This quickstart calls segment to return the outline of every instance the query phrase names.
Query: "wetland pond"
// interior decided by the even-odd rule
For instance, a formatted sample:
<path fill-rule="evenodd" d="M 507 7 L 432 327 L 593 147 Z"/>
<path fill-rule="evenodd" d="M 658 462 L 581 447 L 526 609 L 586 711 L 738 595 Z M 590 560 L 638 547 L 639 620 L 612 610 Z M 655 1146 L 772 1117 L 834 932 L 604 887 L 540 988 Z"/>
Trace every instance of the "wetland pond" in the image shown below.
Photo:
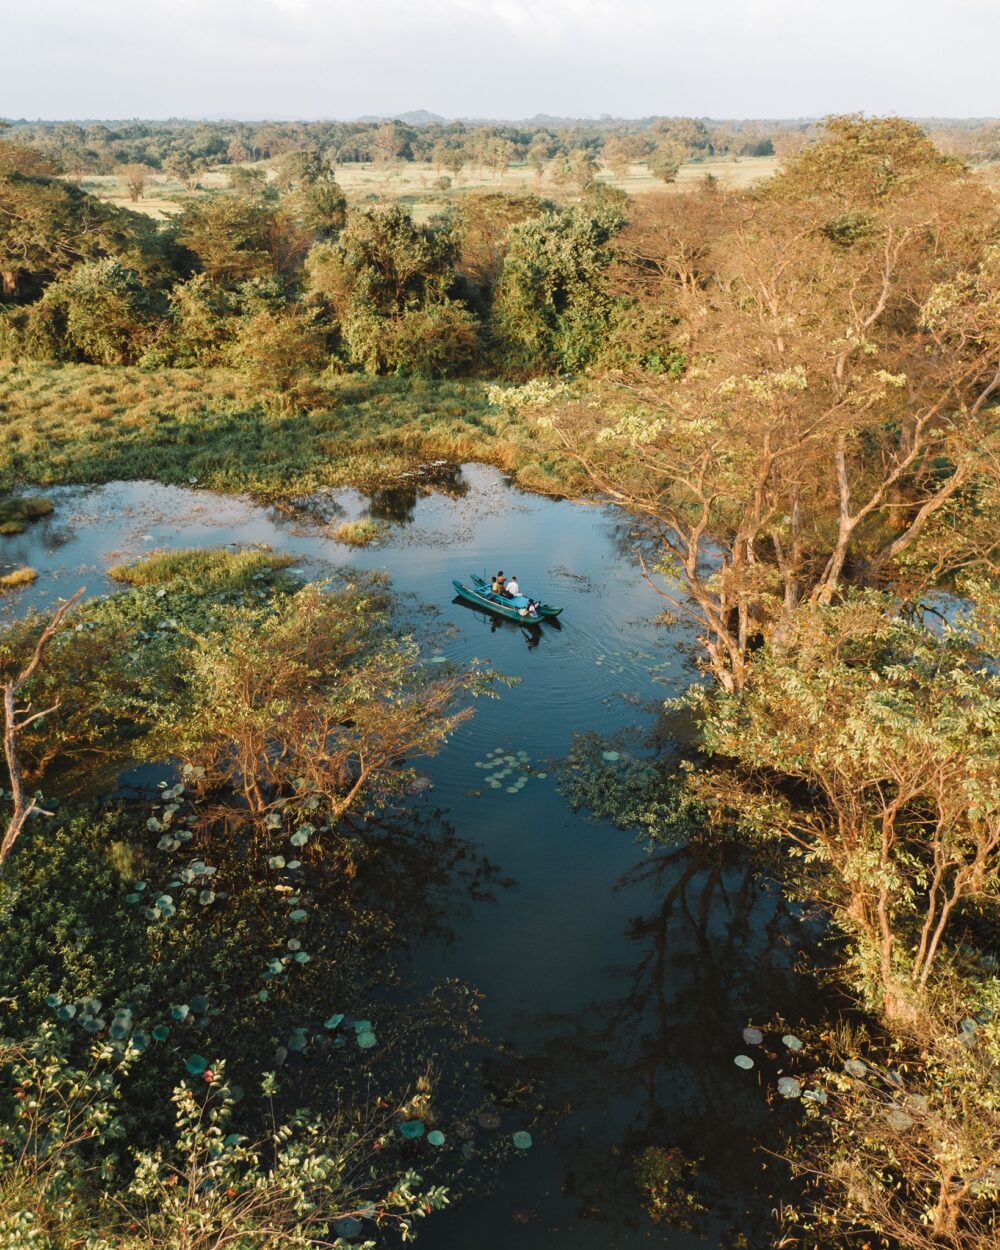
<path fill-rule="evenodd" d="M 294 515 L 244 499 L 140 482 L 48 490 L 55 512 L 0 545 L 0 569 L 29 564 L 40 574 L 35 584 L 0 600 L 0 619 L 87 587 L 88 595 L 112 592 L 107 567 L 168 547 L 266 544 L 294 556 L 304 575 L 321 578 L 335 565 L 384 570 L 437 655 L 461 664 L 477 656 L 518 681 L 495 700 L 483 699 L 438 757 L 417 764 L 427 780 L 412 802 L 495 865 L 503 887 L 481 895 L 439 883 L 427 901 L 446 915 L 407 951 L 407 972 L 418 987 L 458 978 L 483 992 L 483 1025 L 515 1050 L 553 1115 L 536 1129 L 532 1148 L 503 1161 L 498 1178 L 422 1228 L 420 1242 L 436 1250 L 592 1250 L 655 1244 L 675 1248 L 767 1244 L 774 1190 L 756 1146 L 799 1109 L 787 1103 L 768 1109 L 760 1071 L 734 1066 L 746 1026 L 775 1018 L 801 1019 L 809 990 L 793 973 L 801 927 L 776 890 L 741 861 L 711 862 L 684 848 L 648 851 L 630 834 L 571 810 L 557 786 L 557 764 L 583 730 L 610 738 L 653 727 L 661 700 L 681 692 L 694 676 L 684 632 L 653 624 L 663 602 L 642 580 L 630 551 L 628 517 L 614 509 L 522 494 L 494 469 L 468 464 L 442 473 L 439 490 L 415 481 L 368 496 L 349 489 L 326 493 Z M 679 1148 L 698 1165 L 697 1195 L 708 1212 L 691 1214 L 692 1231 L 649 1220 L 630 1177 L 632 1160 L 650 1144 Z M 452 580 L 502 567 L 532 593 L 565 609 L 559 622 L 528 630 L 453 601 Z M 367 516 L 386 522 L 384 542 L 361 550 L 343 546 L 329 536 L 337 523 Z M 645 749 L 622 740 L 619 752 Z"/>

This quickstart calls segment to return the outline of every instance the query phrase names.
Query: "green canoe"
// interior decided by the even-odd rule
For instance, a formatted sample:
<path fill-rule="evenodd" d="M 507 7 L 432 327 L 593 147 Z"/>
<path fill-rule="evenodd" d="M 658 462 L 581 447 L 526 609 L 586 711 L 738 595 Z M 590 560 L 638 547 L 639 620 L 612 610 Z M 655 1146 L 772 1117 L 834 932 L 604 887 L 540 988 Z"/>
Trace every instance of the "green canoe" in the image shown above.
<path fill-rule="evenodd" d="M 476 606 L 521 624 L 536 625 L 543 619 L 541 615 L 536 613 L 522 615 L 517 604 L 526 605 L 527 599 L 507 600 L 492 593 L 487 585 L 483 584 L 483 588 L 465 585 L 454 578 L 452 584 L 459 597 Z"/>
<path fill-rule="evenodd" d="M 472 573 L 470 580 L 473 586 L 479 591 L 485 593 L 493 598 L 490 588 L 490 584 L 487 580 Z M 540 603 L 538 610 L 540 616 L 553 618 L 559 616 L 563 609 Z M 527 596 L 528 599 L 533 596 Z"/>

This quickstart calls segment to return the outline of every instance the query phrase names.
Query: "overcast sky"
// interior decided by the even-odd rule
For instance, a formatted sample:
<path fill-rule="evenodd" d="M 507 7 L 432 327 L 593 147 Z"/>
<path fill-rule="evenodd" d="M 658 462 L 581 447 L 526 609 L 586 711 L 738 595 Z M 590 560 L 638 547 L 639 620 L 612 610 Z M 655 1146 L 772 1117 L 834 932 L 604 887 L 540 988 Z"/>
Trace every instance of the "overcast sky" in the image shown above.
<path fill-rule="evenodd" d="M 0 116 L 42 118 L 200 117 L 347 118 L 424 108 L 446 116 L 524 118 L 539 113 L 578 116 L 692 115 L 718 117 L 799 117 L 854 110 L 922 116 L 1000 115 L 996 61 L 1000 40 L 1000 0 L 0 0 Z"/>

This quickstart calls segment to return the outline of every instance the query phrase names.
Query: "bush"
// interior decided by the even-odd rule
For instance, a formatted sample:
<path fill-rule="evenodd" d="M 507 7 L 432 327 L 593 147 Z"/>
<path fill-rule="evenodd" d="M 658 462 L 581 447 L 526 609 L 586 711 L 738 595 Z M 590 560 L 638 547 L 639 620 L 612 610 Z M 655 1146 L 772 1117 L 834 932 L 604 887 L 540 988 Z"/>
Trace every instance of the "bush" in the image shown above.
<path fill-rule="evenodd" d="M 108 258 L 80 264 L 47 288 L 41 302 L 42 309 L 56 311 L 56 322 L 62 330 L 64 352 L 71 358 L 107 365 L 133 363 L 141 354 L 159 312 L 136 272 L 118 260 Z"/>

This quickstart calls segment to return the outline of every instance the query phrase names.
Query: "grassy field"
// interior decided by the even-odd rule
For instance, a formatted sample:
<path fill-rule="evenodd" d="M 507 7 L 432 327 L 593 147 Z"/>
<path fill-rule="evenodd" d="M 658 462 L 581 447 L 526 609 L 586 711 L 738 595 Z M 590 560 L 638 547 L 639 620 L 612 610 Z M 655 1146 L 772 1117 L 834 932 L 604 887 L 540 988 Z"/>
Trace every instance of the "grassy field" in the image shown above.
<path fill-rule="evenodd" d="M 337 167 L 336 177 L 352 204 L 388 197 L 409 205 L 415 217 L 421 221 L 460 198 L 465 193 L 478 190 L 533 191 L 556 200 L 566 199 L 566 191 L 555 185 L 546 173 L 540 182 L 532 169 L 524 164 L 511 166 L 502 179 L 469 164 L 446 191 L 434 186 L 440 175 L 429 163 L 402 163 L 387 167 L 368 164 L 344 164 Z M 80 185 L 100 198 L 147 213 L 160 220 L 178 211 L 185 201 L 209 191 L 228 189 L 229 180 L 222 166 L 202 176 L 199 190 L 188 193 L 176 179 L 158 174 L 151 176 L 143 199 L 132 205 L 121 181 L 114 175 L 84 177 Z M 696 186 L 710 173 L 725 187 L 741 188 L 774 174 L 778 161 L 771 156 L 701 160 L 685 164 L 669 189 L 682 192 Z M 652 177 L 644 164 L 634 164 L 624 178 L 617 178 L 604 168 L 598 179 L 634 195 L 665 188 L 662 182 Z"/>
<path fill-rule="evenodd" d="M 484 382 L 334 376 L 325 385 L 329 401 L 308 412 L 272 413 L 251 397 L 239 376 L 223 369 L 162 369 L 151 373 L 136 368 L 77 365 L 0 365 L 0 491 L 30 485 L 152 479 L 170 484 L 196 484 L 226 493 L 248 492 L 262 499 L 282 500 L 327 486 L 385 484 L 429 461 L 483 460 L 515 473 L 522 486 L 558 495 L 573 487 L 575 476 L 530 432 L 487 406 Z"/>

